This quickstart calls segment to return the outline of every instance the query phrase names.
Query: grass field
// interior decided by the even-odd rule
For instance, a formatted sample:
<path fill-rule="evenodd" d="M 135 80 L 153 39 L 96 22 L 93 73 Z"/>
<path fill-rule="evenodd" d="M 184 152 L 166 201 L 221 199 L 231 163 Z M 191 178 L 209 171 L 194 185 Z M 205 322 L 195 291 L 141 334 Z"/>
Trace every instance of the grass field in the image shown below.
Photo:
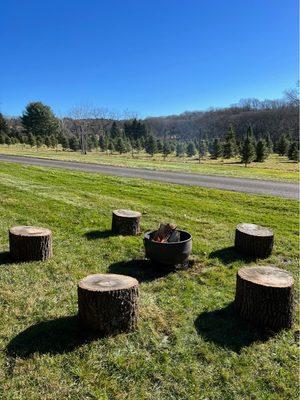
<path fill-rule="evenodd" d="M 239 159 L 223 160 L 215 160 L 205 159 L 199 164 L 197 159 L 195 158 L 169 156 L 165 161 L 160 153 L 152 157 L 144 153 L 136 154 L 133 159 L 131 154 L 125 154 L 121 155 L 117 154 L 108 155 L 94 151 L 84 155 L 79 152 L 71 152 L 50 150 L 45 146 L 37 150 L 28 146 L 14 145 L 12 146 L 0 145 L 0 153 L 18 155 L 23 155 L 64 160 L 95 163 L 131 167 L 136 167 L 153 169 L 188 172 L 191 173 L 208 174 L 250 178 L 291 181 L 299 181 L 299 164 L 291 161 L 284 157 L 273 154 L 263 163 L 251 163 L 246 169 Z"/>
<path fill-rule="evenodd" d="M 235 225 L 243 220 L 272 227 L 276 235 L 276 244 L 272 256 L 260 264 L 272 264 L 290 271 L 298 282 L 298 201 L 191 187 L 186 187 L 113 177 L 0 163 L 0 313 L 0 398 L 4 400 L 62 399 L 191 400 L 205 399 L 240 400 L 250 399 L 267 400 L 298 399 L 298 349 L 297 342 L 298 320 L 293 329 L 267 338 L 236 319 L 230 305 L 234 297 L 236 271 L 240 266 L 254 264 L 250 259 L 241 259 L 232 248 Z M 98 272 L 122 273 L 138 277 L 141 291 L 139 329 L 134 333 L 86 341 L 78 334 L 76 322 L 77 302 L 76 284 L 83 276 Z M 167 273 L 155 272 L 143 258 L 142 237 L 110 236 L 111 210 L 115 208 L 129 208 L 142 211 L 142 231 L 158 226 L 159 221 L 173 221 L 193 234 L 193 265 L 190 269 Z M 46 262 L 14 263 L 9 259 L 7 230 L 11 225 L 38 225 L 52 228 L 54 237 L 54 257 Z"/>

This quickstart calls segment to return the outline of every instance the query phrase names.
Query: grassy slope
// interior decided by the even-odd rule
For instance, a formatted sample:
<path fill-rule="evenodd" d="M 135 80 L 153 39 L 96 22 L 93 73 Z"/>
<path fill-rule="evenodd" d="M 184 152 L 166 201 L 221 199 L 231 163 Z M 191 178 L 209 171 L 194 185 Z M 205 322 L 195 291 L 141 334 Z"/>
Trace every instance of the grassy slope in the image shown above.
<path fill-rule="evenodd" d="M 238 159 L 228 160 L 205 160 L 199 165 L 197 159 L 191 159 L 186 157 L 180 158 L 174 156 L 170 156 L 164 161 L 161 155 L 157 155 L 153 158 L 143 153 L 139 154 L 134 160 L 130 154 L 121 155 L 115 154 L 109 156 L 103 153 L 95 152 L 88 153 L 87 155 L 82 155 L 78 152 L 67 152 L 50 150 L 45 147 L 38 150 L 27 147 L 23 148 L 19 145 L 10 146 L 0 145 L 0 153 L 23 155 L 57 159 L 96 163 L 114 165 L 132 167 L 136 167 L 165 170 L 229 176 L 262 179 L 293 181 L 298 181 L 299 177 L 299 167 L 298 163 L 292 162 L 285 157 L 281 157 L 277 155 L 272 155 L 265 163 L 252 163 L 246 168 L 240 163 Z"/>
<path fill-rule="evenodd" d="M 250 261 L 239 259 L 231 248 L 235 225 L 241 221 L 249 221 L 273 227 L 276 233 L 276 247 L 272 256 L 261 264 L 271 263 L 291 271 L 297 278 L 298 216 L 298 205 L 296 201 L 141 181 L 5 164 L 1 162 L 0 167 L 0 315 L 0 344 L 2 352 L 0 362 L 0 398 L 5 399 L 154 399 L 229 399 L 298 399 L 297 376 L 297 347 L 294 336 L 297 326 L 288 332 L 283 332 L 266 341 L 259 341 L 260 337 L 248 327 L 238 322 L 227 308 L 234 296 L 236 269 Z M 87 274 L 108 271 L 136 275 L 141 283 L 141 294 L 139 330 L 135 333 L 83 343 L 75 334 L 75 320 L 70 317 L 76 314 L 77 307 L 76 282 Z M 109 237 L 112 208 L 140 209 L 143 213 L 143 230 L 155 227 L 162 220 L 175 221 L 194 235 L 193 256 L 196 262 L 191 269 L 160 276 L 153 275 L 144 261 L 129 263 L 143 258 L 142 237 Z M 11 263 L 6 252 L 8 246 L 7 229 L 14 224 L 32 224 L 50 227 L 54 234 L 54 256 L 49 262 Z"/>

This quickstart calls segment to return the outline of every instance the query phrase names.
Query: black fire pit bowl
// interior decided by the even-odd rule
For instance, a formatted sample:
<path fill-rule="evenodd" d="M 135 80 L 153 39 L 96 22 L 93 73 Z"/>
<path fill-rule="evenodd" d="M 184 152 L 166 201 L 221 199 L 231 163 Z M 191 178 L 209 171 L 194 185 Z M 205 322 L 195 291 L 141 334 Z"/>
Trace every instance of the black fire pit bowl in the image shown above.
<path fill-rule="evenodd" d="M 185 231 L 179 230 L 180 238 L 180 242 L 168 242 L 162 243 L 153 241 L 152 239 L 156 231 L 156 230 L 145 232 L 144 238 L 145 254 L 152 262 L 164 265 L 169 266 L 181 265 L 186 264 L 191 253 L 192 249 L 192 235 Z"/>

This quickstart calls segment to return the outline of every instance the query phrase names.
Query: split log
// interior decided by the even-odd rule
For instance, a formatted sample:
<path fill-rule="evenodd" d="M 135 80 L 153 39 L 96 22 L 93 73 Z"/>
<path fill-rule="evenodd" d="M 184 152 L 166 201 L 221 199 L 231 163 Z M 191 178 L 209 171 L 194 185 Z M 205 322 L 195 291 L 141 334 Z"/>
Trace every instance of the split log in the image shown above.
<path fill-rule="evenodd" d="M 261 327 L 270 329 L 275 332 L 283 329 L 287 329 L 291 328 L 293 320 L 293 301 L 294 279 L 287 271 L 271 266 L 257 266 L 240 269 L 237 274 L 235 301 L 235 307 L 238 314 L 243 319 Z"/>
<path fill-rule="evenodd" d="M 9 239 L 10 253 L 12 258 L 19 261 L 41 260 L 44 261 L 52 256 L 52 234 L 51 230 L 44 228 L 40 227 L 28 226 L 14 226 L 9 231 Z"/>
<path fill-rule="evenodd" d="M 79 312 L 78 314 L 80 323 L 88 330 L 101 335 L 110 335 L 123 332 L 129 332 L 135 330 L 137 325 L 138 313 L 138 281 L 132 277 L 114 274 L 94 274 L 86 277 L 78 283 L 78 306 Z"/>
<path fill-rule="evenodd" d="M 237 251 L 256 258 L 267 258 L 271 254 L 273 247 L 274 239 L 274 235 L 271 229 L 254 224 L 246 223 L 241 223 L 236 227 L 235 238 L 235 247 Z"/>
<path fill-rule="evenodd" d="M 141 213 L 139 212 L 128 210 L 114 210 L 112 214 L 112 232 L 116 234 L 127 235 L 138 235 L 140 232 L 140 225 Z"/>

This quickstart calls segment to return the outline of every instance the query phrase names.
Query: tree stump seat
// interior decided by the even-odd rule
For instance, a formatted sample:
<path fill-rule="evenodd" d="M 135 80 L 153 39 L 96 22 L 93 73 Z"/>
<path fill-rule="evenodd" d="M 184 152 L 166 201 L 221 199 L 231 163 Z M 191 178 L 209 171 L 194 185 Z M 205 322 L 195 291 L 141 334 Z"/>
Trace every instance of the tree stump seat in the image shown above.
<path fill-rule="evenodd" d="M 139 285 L 137 280 L 131 277 L 117 274 L 94 274 L 86 277 L 78 282 L 78 315 L 80 323 L 88 330 L 100 335 L 110 335 L 123 332 L 129 332 L 135 330 L 137 325 L 138 313 L 138 307 Z"/>
<path fill-rule="evenodd" d="M 50 229 L 40 227 L 30 226 L 14 226 L 9 231 L 9 244 L 11 257 L 18 261 L 22 261 L 39 260 L 44 261 L 52 256 L 52 233 Z"/>
<path fill-rule="evenodd" d="M 293 300 L 294 280 L 291 274 L 284 270 L 273 266 L 255 266 L 240 269 L 237 274 L 235 301 L 235 309 L 241 318 L 261 327 L 269 329 L 276 332 L 282 329 L 287 329 L 291 328 L 293 320 Z"/>
<path fill-rule="evenodd" d="M 237 251 L 250 256 L 257 258 L 267 258 L 271 254 L 273 247 L 274 239 L 274 235 L 271 229 L 254 224 L 248 223 L 241 223 L 236 227 L 235 238 L 235 247 Z"/>
<path fill-rule="evenodd" d="M 140 232 L 140 225 L 141 213 L 136 211 L 119 209 L 120 210 L 114 210 L 112 214 L 112 231 L 114 234 L 129 235 L 138 235 Z"/>

